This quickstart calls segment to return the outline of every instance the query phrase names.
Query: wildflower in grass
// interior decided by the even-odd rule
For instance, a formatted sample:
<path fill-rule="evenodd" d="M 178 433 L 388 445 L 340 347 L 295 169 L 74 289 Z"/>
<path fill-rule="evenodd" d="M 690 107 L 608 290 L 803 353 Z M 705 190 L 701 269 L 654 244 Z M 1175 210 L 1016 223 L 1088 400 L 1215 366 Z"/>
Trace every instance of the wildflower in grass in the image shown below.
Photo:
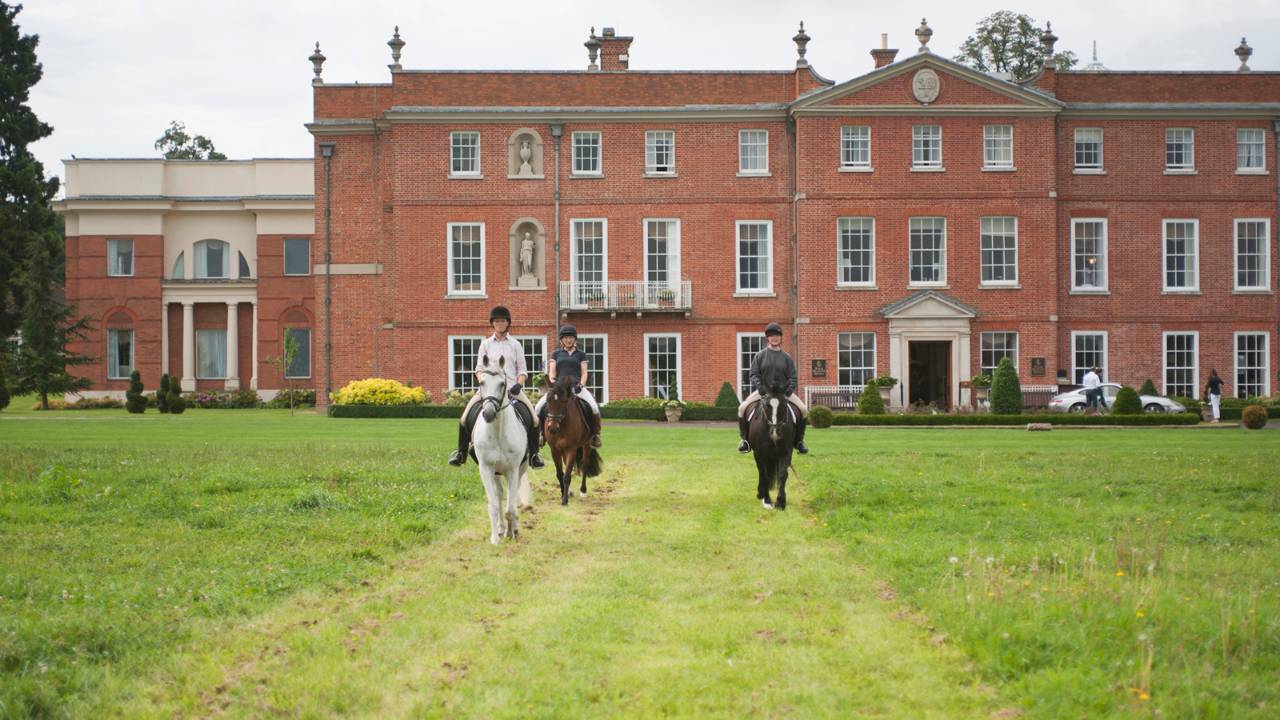
<path fill-rule="evenodd" d="M 1125 576 L 1125 572 L 1122 570 L 1117 570 L 1115 574 L 1117 577 L 1121 577 Z"/>
<path fill-rule="evenodd" d="M 1145 612 L 1141 610 L 1136 611 L 1136 617 L 1141 618 L 1145 617 Z"/>

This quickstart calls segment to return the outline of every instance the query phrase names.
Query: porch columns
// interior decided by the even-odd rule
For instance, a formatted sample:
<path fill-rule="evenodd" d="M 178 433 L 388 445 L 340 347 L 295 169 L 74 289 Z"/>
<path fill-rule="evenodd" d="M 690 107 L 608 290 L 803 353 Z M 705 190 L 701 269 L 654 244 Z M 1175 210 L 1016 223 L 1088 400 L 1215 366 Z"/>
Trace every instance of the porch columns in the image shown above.
<path fill-rule="evenodd" d="M 195 339 L 194 316 L 194 302 L 183 302 L 183 372 L 180 385 L 182 391 L 189 392 L 196 390 L 195 367 Z"/>
<path fill-rule="evenodd" d="M 238 302 L 227 302 L 226 359 L 226 377 L 224 386 L 226 390 L 238 390 L 240 386 L 238 367 Z"/>
<path fill-rule="evenodd" d="M 259 342 L 258 337 L 258 303 L 256 299 L 252 301 L 252 363 L 250 385 L 250 389 L 258 390 L 258 372 L 259 358 L 258 354 L 259 350 L 258 346 Z"/>
<path fill-rule="evenodd" d="M 161 331 L 161 347 L 162 361 L 161 366 L 162 374 L 169 374 L 169 351 L 168 340 L 169 342 L 167 303 L 162 302 Z"/>

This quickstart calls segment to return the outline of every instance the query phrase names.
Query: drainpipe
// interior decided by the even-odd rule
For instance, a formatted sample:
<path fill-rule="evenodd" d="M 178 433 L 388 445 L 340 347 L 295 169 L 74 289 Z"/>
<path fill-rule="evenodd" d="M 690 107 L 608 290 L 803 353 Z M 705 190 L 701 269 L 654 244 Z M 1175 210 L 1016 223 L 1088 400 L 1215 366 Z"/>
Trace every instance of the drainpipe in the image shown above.
<path fill-rule="evenodd" d="M 1273 224 L 1272 231 L 1276 231 L 1275 225 L 1280 223 L 1280 154 L 1276 156 L 1277 168 L 1277 212 L 1276 219 L 1277 223 Z M 1273 131 L 1275 135 L 1276 153 L 1280 152 L 1280 118 L 1273 118 Z M 1276 326 L 1277 334 L 1280 334 L 1280 296 L 1277 296 L 1277 317 Z M 1268 247 L 1272 247 L 1272 238 L 1270 235 L 1266 240 Z M 1276 379 L 1280 383 L 1280 369 L 1276 369 Z M 1274 267 L 1275 259 L 1270 257 L 1270 252 L 1268 260 Z M 1276 352 L 1269 344 L 1269 353 Z M 1274 283 L 1276 278 L 1271 278 L 1269 283 Z"/>
<path fill-rule="evenodd" d="M 323 159 L 325 179 L 325 212 L 324 216 L 325 232 L 325 323 L 326 327 L 325 340 L 325 401 L 327 410 L 331 411 L 332 373 L 332 357 L 331 268 L 332 262 L 331 249 L 331 162 L 336 143 L 331 141 L 318 144 Z"/>
<path fill-rule="evenodd" d="M 792 255 L 790 299 L 792 314 L 792 328 L 793 346 L 798 372 L 802 364 L 799 331 L 798 284 L 799 280 L 798 221 L 798 205 L 801 195 L 798 189 L 798 130 L 795 116 L 789 116 L 787 123 L 788 134 L 791 144 L 791 155 L 792 173 L 791 180 L 792 202 L 792 221 L 790 239 Z"/>
<path fill-rule="evenodd" d="M 552 348 L 556 347 L 560 322 L 561 297 L 560 292 L 560 265 L 561 261 L 560 224 L 561 207 L 560 172 L 560 151 L 563 132 L 563 124 L 551 124 L 549 130 L 554 142 L 554 279 L 555 283 L 554 298 L 555 303 L 552 328 Z"/>

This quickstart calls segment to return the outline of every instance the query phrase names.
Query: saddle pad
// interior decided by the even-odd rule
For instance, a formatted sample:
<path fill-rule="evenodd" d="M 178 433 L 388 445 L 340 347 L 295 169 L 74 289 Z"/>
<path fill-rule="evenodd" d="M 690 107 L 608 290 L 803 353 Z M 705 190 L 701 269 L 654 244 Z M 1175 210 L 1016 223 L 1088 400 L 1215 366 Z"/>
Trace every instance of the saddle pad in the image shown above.
<path fill-rule="evenodd" d="M 796 411 L 795 406 L 788 402 L 787 407 L 793 424 L 798 423 L 797 411 Z M 759 405 L 754 403 L 748 411 L 746 419 L 749 423 L 753 419 L 756 411 Z"/>

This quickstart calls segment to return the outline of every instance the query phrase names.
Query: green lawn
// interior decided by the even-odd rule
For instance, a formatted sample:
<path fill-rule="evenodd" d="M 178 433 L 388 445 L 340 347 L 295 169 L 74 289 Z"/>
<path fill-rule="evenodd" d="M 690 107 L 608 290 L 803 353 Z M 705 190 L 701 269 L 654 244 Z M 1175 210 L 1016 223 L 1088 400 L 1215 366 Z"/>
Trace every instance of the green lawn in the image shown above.
<path fill-rule="evenodd" d="M 517 544 L 492 548 L 475 465 L 457 471 L 443 465 L 455 428 L 448 420 L 336 420 L 284 411 L 192 411 L 177 417 L 109 411 L 34 413 L 17 401 L 0 415 L 0 716 L 348 715 L 371 716 L 676 716 L 1014 717 L 1019 709 L 1031 717 L 1270 717 L 1280 702 L 1280 473 L 1280 433 L 1210 429 L 1061 430 L 1032 434 L 1010 430 L 835 429 L 811 433 L 814 455 L 798 460 L 787 513 L 765 512 L 754 498 L 754 466 L 734 453 L 733 430 L 617 424 L 606 427 L 606 471 L 587 498 L 559 508 L 551 470 L 535 473 L 537 500 Z"/>

